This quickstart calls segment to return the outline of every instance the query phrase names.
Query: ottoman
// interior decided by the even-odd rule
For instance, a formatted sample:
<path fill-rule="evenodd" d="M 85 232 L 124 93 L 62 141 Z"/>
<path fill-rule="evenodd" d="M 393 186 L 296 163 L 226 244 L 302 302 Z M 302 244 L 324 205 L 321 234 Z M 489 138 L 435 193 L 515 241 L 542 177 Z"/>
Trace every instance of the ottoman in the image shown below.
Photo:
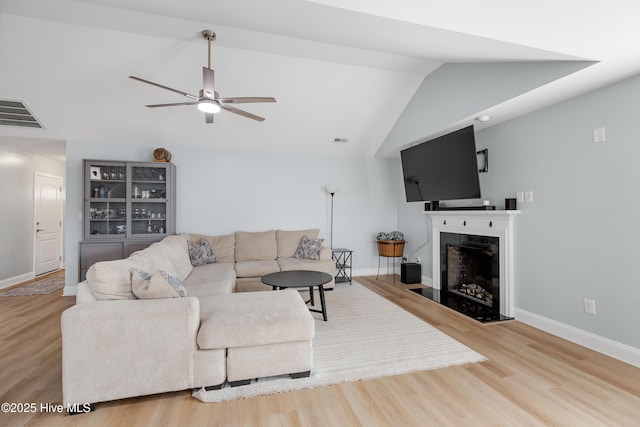
<path fill-rule="evenodd" d="M 197 335 L 197 346 L 202 350 L 227 349 L 226 369 L 228 382 L 233 386 L 247 384 L 254 378 L 288 374 L 295 378 L 310 375 L 313 359 L 312 339 L 315 333 L 315 322 L 300 294 L 293 289 L 274 292 L 246 292 L 200 298 L 200 328 Z"/>

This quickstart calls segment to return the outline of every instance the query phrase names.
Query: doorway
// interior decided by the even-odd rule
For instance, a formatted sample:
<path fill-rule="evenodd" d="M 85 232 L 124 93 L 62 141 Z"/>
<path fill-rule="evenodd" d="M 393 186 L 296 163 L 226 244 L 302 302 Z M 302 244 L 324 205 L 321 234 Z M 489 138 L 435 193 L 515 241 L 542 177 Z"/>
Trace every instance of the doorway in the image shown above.
<path fill-rule="evenodd" d="M 60 269 L 62 265 L 62 226 L 63 222 L 62 177 L 36 172 L 35 174 L 34 207 L 35 211 L 34 218 L 35 223 L 34 270 L 36 276 Z"/>

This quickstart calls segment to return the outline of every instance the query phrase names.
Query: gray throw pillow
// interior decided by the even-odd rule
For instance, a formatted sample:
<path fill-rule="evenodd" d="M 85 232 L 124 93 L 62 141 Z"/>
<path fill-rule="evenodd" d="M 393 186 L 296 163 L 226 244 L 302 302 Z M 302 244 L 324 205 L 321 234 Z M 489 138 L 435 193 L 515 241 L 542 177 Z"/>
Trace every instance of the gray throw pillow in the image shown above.
<path fill-rule="evenodd" d="M 196 243 L 192 241 L 188 241 L 190 259 L 192 266 L 200 266 L 216 262 L 216 259 L 212 249 L 207 239 L 201 239 L 200 243 Z"/>
<path fill-rule="evenodd" d="M 324 239 L 309 239 L 306 235 L 303 236 L 297 249 L 292 258 L 306 259 L 315 260 L 320 260 L 319 253 Z"/>

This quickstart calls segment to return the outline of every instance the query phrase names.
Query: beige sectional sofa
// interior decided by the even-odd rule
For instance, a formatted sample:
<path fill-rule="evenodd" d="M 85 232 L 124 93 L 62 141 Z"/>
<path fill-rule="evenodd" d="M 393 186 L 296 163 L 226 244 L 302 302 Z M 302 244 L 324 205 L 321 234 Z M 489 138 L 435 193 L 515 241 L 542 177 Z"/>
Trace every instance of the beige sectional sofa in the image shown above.
<path fill-rule="evenodd" d="M 63 362 L 63 404 L 93 403 L 143 395 L 203 387 L 214 388 L 222 386 L 226 381 L 233 385 L 245 384 L 254 378 L 290 374 L 294 377 L 309 375 L 312 363 L 312 341 L 315 331 L 315 321 L 299 293 L 294 290 L 271 292 L 237 292 L 240 282 L 269 291 L 269 286 L 259 284 L 259 277 L 275 271 L 305 269 L 334 273 L 335 266 L 329 248 L 321 247 L 318 260 L 293 258 L 302 236 L 316 239 L 319 230 L 271 230 L 263 232 L 239 232 L 223 236 L 208 236 L 189 234 L 170 236 L 123 260 L 95 263 L 87 273 L 87 280 L 78 285 L 76 305 L 64 311 L 61 318 Z M 189 256 L 189 241 L 197 242 L 206 239 L 213 251 L 215 262 L 194 267 Z M 178 296 L 176 282 L 186 290 L 186 297 L 157 297 L 158 289 L 170 296 Z M 155 294 L 147 293 L 153 287 Z"/>

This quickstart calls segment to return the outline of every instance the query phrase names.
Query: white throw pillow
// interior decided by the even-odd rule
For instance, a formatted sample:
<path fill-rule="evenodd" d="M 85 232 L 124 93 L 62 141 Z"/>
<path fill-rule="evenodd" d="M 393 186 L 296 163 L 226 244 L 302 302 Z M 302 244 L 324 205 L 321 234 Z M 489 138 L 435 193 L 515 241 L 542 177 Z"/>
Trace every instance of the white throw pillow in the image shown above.
<path fill-rule="evenodd" d="M 177 276 L 171 275 L 161 270 L 159 270 L 152 274 L 140 268 L 132 268 L 131 273 L 132 293 L 139 299 L 152 299 L 177 298 L 187 296 L 186 291 L 182 282 Z"/>

